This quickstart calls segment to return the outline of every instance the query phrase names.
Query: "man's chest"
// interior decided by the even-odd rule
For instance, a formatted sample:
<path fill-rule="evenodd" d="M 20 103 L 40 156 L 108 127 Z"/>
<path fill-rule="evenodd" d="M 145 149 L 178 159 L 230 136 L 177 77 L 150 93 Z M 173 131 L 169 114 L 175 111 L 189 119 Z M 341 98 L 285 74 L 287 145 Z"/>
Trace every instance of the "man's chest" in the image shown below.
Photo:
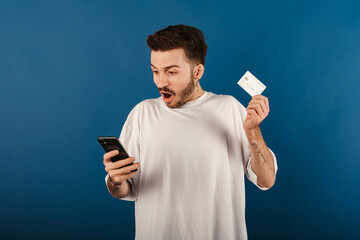
<path fill-rule="evenodd" d="M 200 116 L 194 115 L 164 115 L 156 119 L 152 119 L 142 124 L 140 139 L 140 144 L 141 148 L 149 150 L 150 146 L 155 152 L 167 152 L 173 154 L 182 154 L 185 152 L 208 152 L 213 149 L 226 147 L 227 140 L 235 134 L 230 129 L 227 121 L 224 121 L 224 118 L 213 116 L 215 115 L 209 114 Z"/>

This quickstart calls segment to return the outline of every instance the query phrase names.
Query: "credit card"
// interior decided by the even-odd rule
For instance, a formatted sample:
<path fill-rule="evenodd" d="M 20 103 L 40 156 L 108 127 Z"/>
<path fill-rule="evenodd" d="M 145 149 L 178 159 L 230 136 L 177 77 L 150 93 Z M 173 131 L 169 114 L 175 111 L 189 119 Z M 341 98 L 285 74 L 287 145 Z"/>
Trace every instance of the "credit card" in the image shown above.
<path fill-rule="evenodd" d="M 257 95 L 259 95 L 265 90 L 266 86 L 261 82 L 252 74 L 248 71 L 241 77 L 241 78 L 238 82 L 238 83 L 246 92 L 252 96 Z"/>

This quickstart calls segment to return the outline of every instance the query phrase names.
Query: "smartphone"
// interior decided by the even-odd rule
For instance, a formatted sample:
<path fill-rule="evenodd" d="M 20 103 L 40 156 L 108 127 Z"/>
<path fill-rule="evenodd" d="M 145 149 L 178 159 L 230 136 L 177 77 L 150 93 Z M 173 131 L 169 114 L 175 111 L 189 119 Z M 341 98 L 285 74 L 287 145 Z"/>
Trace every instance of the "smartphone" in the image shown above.
<path fill-rule="evenodd" d="M 111 158 L 111 161 L 114 162 L 128 158 L 129 158 L 129 156 L 126 151 L 125 149 L 120 142 L 117 137 L 111 136 L 102 136 L 98 137 L 98 139 L 99 142 L 105 151 L 106 152 L 108 152 L 114 150 L 118 150 L 119 152 L 119 154 Z M 124 167 L 129 166 L 134 163 L 129 164 L 122 167 Z M 132 171 L 133 172 L 137 171 L 137 169 Z"/>

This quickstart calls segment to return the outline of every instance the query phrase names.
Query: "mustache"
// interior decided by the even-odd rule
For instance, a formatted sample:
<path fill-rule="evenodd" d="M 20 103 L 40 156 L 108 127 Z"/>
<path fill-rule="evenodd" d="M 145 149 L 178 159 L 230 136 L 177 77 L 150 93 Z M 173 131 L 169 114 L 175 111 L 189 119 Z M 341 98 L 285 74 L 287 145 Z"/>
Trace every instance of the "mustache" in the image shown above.
<path fill-rule="evenodd" d="M 159 92 L 163 91 L 171 94 L 175 96 L 176 94 L 174 91 L 166 87 L 162 87 L 164 88 L 158 88 Z"/>

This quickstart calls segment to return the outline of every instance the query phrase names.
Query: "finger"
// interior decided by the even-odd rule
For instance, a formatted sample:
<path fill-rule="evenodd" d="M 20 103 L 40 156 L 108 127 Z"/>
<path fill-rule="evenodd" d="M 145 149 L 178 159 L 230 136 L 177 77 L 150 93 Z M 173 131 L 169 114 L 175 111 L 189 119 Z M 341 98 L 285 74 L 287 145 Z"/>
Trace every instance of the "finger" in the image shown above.
<path fill-rule="evenodd" d="M 129 157 L 131 158 L 128 158 L 114 162 L 110 161 L 106 162 L 105 167 L 105 171 L 109 173 L 109 171 L 116 169 L 118 169 L 126 165 L 133 163 L 135 160 L 135 158 L 133 157 Z"/>
<path fill-rule="evenodd" d="M 113 150 L 109 152 L 108 152 L 103 155 L 103 158 L 104 166 L 106 162 L 111 162 L 111 158 L 114 157 L 119 154 L 119 151 L 117 150 Z"/>
<path fill-rule="evenodd" d="M 269 105 L 269 101 L 267 97 L 262 95 L 257 95 L 253 96 L 253 99 L 260 100 L 262 100 L 265 104 L 266 108 L 269 113 L 270 110 Z"/>
<path fill-rule="evenodd" d="M 123 159 L 115 162 L 112 164 L 114 168 L 120 168 L 126 165 L 133 163 L 135 161 L 135 157 L 131 157 L 129 158 Z"/>
<path fill-rule="evenodd" d="M 253 99 L 249 104 L 251 103 L 252 104 L 257 103 L 255 104 L 260 104 L 260 105 L 262 109 L 263 114 L 259 113 L 260 116 L 264 118 L 268 116 L 269 110 L 268 105 L 267 98 L 263 96 L 258 97 L 257 99 Z"/>
<path fill-rule="evenodd" d="M 265 114 L 260 103 L 250 102 L 248 108 L 249 109 L 254 109 L 256 112 L 258 116 L 265 116 Z"/>
<path fill-rule="evenodd" d="M 260 97 L 252 99 L 249 104 L 252 103 L 258 103 L 260 104 L 262 108 L 264 113 L 265 113 L 269 112 L 267 98 L 263 96 L 260 96 Z"/>
<path fill-rule="evenodd" d="M 252 108 L 257 110 L 260 115 L 260 112 L 264 112 L 266 111 L 265 106 L 266 105 L 262 102 L 258 100 L 253 100 L 249 103 L 248 108 Z"/>
<path fill-rule="evenodd" d="M 268 109 L 268 114 L 270 111 L 270 107 L 269 100 L 266 96 L 265 98 L 265 102 Z"/>
<path fill-rule="evenodd" d="M 260 114 L 260 115 L 257 113 L 255 109 L 251 108 L 249 110 L 248 108 L 249 119 L 251 123 L 256 125 L 260 125 L 262 121 L 267 117 L 265 116 Z"/>
<path fill-rule="evenodd" d="M 119 175 L 112 177 L 111 178 L 112 182 L 115 184 L 119 184 L 124 182 L 128 179 L 135 175 L 138 172 L 130 172 L 130 173 L 123 175 Z"/>
<path fill-rule="evenodd" d="M 260 121 L 260 118 L 255 110 L 256 109 L 251 109 L 253 108 L 247 110 L 249 117 L 249 118 L 251 121 L 251 122 L 256 124 L 256 123 Z"/>
<path fill-rule="evenodd" d="M 129 166 L 118 169 L 113 170 L 109 172 L 109 174 L 112 178 L 116 176 L 123 175 L 125 175 L 132 171 L 136 170 L 140 167 L 140 163 L 135 163 Z"/>

